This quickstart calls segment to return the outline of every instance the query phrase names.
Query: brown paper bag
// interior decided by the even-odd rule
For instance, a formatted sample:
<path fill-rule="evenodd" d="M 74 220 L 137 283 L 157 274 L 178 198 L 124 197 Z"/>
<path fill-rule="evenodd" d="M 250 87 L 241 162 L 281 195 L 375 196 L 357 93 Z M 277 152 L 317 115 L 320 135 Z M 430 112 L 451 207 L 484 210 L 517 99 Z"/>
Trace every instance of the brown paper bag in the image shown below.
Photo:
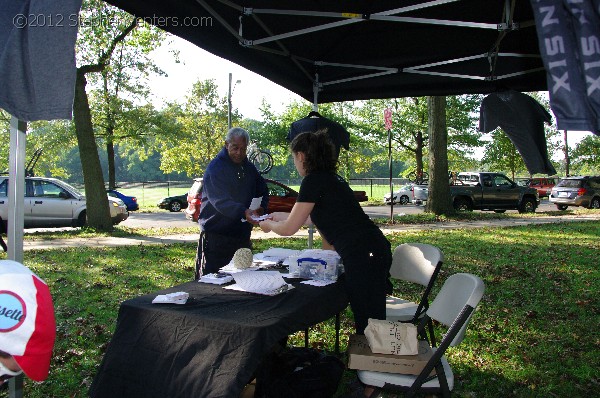
<path fill-rule="evenodd" d="M 400 355 L 418 355 L 418 349 L 417 328 L 413 324 L 373 319 L 369 318 L 367 327 L 364 333 L 366 338 L 373 353 Z"/>

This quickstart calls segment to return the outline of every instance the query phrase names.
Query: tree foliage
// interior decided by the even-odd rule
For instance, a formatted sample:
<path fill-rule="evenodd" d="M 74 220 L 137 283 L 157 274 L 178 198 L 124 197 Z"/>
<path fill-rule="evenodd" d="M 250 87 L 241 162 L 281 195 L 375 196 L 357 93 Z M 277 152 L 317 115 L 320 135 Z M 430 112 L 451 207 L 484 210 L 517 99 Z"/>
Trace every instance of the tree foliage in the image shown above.
<path fill-rule="evenodd" d="M 32 159 L 33 155 L 38 149 L 42 149 L 42 153 L 35 165 L 33 171 L 35 175 L 49 176 L 60 178 L 66 178 L 70 177 L 69 171 L 65 168 L 61 166 L 61 159 L 64 157 L 65 149 L 76 144 L 72 123 L 64 120 L 54 120 L 52 121 L 38 121 L 27 123 L 27 140 L 25 166 Z M 0 159 L 6 159 L 6 163 L 0 164 L 0 171 L 4 171 L 8 169 L 9 148 L 10 138 L 10 115 L 6 112 L 0 109 Z"/>
<path fill-rule="evenodd" d="M 118 42 L 110 61 L 105 64 L 100 73 L 93 75 L 90 79 L 93 89 L 90 95 L 95 97 L 92 103 L 92 113 L 95 129 L 95 136 L 103 141 L 106 151 L 108 170 L 109 187 L 114 188 L 116 179 L 115 160 L 115 145 L 120 143 L 127 144 L 127 140 L 133 140 L 134 145 L 144 143 L 146 135 L 152 131 L 150 123 L 153 109 L 149 101 L 150 90 L 148 84 L 148 78 L 152 75 L 164 75 L 164 72 L 157 67 L 151 57 L 151 52 L 160 46 L 164 39 L 165 32 L 146 24 L 138 22 L 133 30 Z M 132 19 L 123 12 L 109 8 L 106 12 L 106 18 Z M 137 117 L 136 107 L 140 104 L 148 104 L 142 106 L 144 118 Z M 95 42 L 97 32 L 93 30 L 93 34 L 86 36 Z M 89 54 L 83 53 L 80 58 L 87 58 Z M 99 40 L 98 44 L 109 45 Z M 115 30 L 114 35 L 118 34 L 119 30 Z"/>
<path fill-rule="evenodd" d="M 571 153 L 572 167 L 576 174 L 600 174 L 600 136 L 590 135 L 581 140 L 576 147 Z"/>
<path fill-rule="evenodd" d="M 392 109 L 392 124 L 393 156 L 407 162 L 409 166 L 405 171 L 404 175 L 414 170 L 423 170 L 427 168 L 424 159 L 428 150 L 428 115 L 427 100 L 424 96 L 392 99 L 380 99 L 364 101 L 356 113 L 361 122 L 369 127 L 369 135 L 380 144 L 387 141 L 387 133 L 384 128 L 384 109 L 388 108 Z M 472 156 L 476 147 L 480 146 L 480 135 L 477 131 L 476 126 L 477 115 L 476 111 L 481 101 L 481 96 L 477 95 L 447 96 L 446 117 L 446 122 L 448 134 L 448 156 L 451 168 L 461 169 L 463 165 L 473 162 Z"/>
<path fill-rule="evenodd" d="M 161 156 L 161 170 L 166 173 L 175 172 L 183 172 L 192 177 L 201 176 L 209 163 L 223 147 L 225 135 L 228 129 L 227 108 L 226 98 L 220 97 L 218 93 L 218 87 L 214 80 L 196 81 L 185 100 L 184 104 L 171 104 L 161 112 L 161 125 L 169 129 L 154 142 L 152 148 L 160 152 Z M 232 120 L 237 124 L 237 117 L 233 117 Z"/>

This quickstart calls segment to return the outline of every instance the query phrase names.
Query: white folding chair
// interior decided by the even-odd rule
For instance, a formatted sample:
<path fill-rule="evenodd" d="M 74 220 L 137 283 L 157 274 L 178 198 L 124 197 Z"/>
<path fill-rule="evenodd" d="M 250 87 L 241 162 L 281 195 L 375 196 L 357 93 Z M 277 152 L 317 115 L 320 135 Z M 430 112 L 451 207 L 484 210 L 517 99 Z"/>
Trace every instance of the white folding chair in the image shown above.
<path fill-rule="evenodd" d="M 440 249 L 432 245 L 421 243 L 405 243 L 398 246 L 394 251 L 392 264 L 390 270 L 390 274 L 393 278 L 419 284 L 426 287 L 418 303 L 392 296 L 386 297 L 386 319 L 390 321 L 410 322 L 416 324 L 429 307 L 429 295 L 439 273 L 444 259 L 443 254 Z M 429 331 L 432 336 L 433 327 L 430 323 Z M 430 342 L 435 347 L 435 338 Z"/>
<path fill-rule="evenodd" d="M 358 370 L 358 376 L 362 383 L 376 388 L 370 397 L 376 397 L 382 389 L 405 391 L 407 396 L 412 396 L 416 393 L 437 394 L 441 392 L 444 397 L 449 397 L 454 385 L 454 375 L 444 355 L 446 348 L 460 344 L 464 338 L 467 326 L 475 309 L 483 296 L 485 287 L 483 281 L 477 276 L 466 273 L 457 273 L 448 278 L 422 319 L 418 327 L 420 331 L 424 330 L 430 318 L 449 328 L 437 348 L 432 348 L 434 354 L 418 376 L 401 374 Z M 431 375 L 432 370 L 435 370 L 435 374 Z"/>

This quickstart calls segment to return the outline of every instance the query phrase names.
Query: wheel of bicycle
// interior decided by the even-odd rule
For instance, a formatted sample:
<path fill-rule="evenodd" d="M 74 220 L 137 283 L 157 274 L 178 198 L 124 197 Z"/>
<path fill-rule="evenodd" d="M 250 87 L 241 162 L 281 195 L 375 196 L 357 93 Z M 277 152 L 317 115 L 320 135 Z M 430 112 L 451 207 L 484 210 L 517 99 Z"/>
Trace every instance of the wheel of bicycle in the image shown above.
<path fill-rule="evenodd" d="M 410 172 L 407 176 L 408 179 L 410 183 L 414 183 L 416 182 L 415 178 L 416 176 L 416 172 L 414 171 L 412 172 Z"/>
<path fill-rule="evenodd" d="M 251 156 L 250 161 L 254 164 L 258 171 L 262 174 L 268 173 L 272 169 L 273 165 L 273 160 L 271 154 L 265 151 L 261 150 Z"/>
<path fill-rule="evenodd" d="M 423 182 L 428 180 L 428 173 L 423 171 L 420 176 L 417 176 L 417 175 L 416 171 L 411 171 L 407 176 L 407 177 L 411 183 L 422 184 Z"/>

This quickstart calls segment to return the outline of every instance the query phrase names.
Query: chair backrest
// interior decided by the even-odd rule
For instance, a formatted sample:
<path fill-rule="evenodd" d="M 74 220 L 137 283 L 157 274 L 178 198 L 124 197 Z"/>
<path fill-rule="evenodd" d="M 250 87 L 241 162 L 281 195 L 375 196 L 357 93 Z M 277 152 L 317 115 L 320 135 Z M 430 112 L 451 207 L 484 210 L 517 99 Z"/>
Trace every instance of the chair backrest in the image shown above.
<path fill-rule="evenodd" d="M 454 346 L 460 343 L 464 338 L 466 328 L 474 310 L 478 305 L 483 295 L 485 288 L 484 282 L 478 277 L 474 275 L 466 273 L 457 273 L 449 277 L 444 284 L 427 311 L 427 316 L 451 328 L 460 328 L 449 345 Z M 448 330 L 449 335 L 452 330 Z"/>
<path fill-rule="evenodd" d="M 423 286 L 428 286 L 433 275 L 436 269 L 443 261 L 443 254 L 440 249 L 432 245 L 421 243 L 405 243 L 398 246 L 394 251 L 392 264 L 390 270 L 390 274 L 394 279 L 404 280 L 422 285 Z"/>

